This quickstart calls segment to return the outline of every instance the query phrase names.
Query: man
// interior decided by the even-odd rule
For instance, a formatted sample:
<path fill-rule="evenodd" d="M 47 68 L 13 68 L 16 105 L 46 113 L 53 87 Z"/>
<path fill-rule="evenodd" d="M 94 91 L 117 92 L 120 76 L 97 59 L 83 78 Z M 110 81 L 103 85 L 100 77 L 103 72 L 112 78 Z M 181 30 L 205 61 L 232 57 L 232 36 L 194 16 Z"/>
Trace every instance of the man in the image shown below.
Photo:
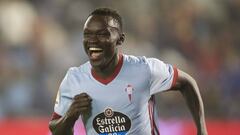
<path fill-rule="evenodd" d="M 204 117 L 204 112 L 202 100 L 199 91 L 198 87 L 194 79 L 186 73 L 163 62 L 154 58 L 138 57 L 122 54 L 118 52 L 118 48 L 124 41 L 124 35 L 122 29 L 122 21 L 120 15 L 114 10 L 106 8 L 100 8 L 92 12 L 87 19 L 84 26 L 84 37 L 83 42 L 85 51 L 90 61 L 78 67 L 70 68 L 61 84 L 56 101 L 53 117 L 49 125 L 50 129 L 54 135 L 73 135 L 73 127 L 77 119 L 81 118 L 85 126 L 88 135 L 157 135 L 159 133 L 155 125 L 153 111 L 154 106 L 153 97 L 156 93 L 169 90 L 176 90 L 180 91 L 186 100 L 195 121 L 198 135 L 207 135 Z"/>

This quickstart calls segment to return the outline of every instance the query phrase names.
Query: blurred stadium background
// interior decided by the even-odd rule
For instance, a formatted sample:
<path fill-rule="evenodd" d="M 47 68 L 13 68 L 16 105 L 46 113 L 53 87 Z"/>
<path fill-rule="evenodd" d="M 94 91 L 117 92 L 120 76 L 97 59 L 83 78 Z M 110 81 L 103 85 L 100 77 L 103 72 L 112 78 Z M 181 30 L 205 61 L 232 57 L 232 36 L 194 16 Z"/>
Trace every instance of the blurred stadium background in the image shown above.
<path fill-rule="evenodd" d="M 110 7 L 118 9 L 123 18 L 126 41 L 121 49 L 127 54 L 144 55 L 150 57 L 156 57 L 175 65 L 181 69 L 188 72 L 196 79 L 199 84 L 205 105 L 206 116 L 209 135 L 240 135 L 240 117 L 240 17 L 240 0 L 234 0 L 123 0 L 119 1 L 101 0 L 0 0 L 0 135 L 49 135 L 48 126 L 48 122 L 53 111 L 53 107 L 58 87 L 68 68 L 72 66 L 77 66 L 83 63 L 87 60 L 82 47 L 82 30 L 84 22 L 89 13 L 97 7 Z M 193 135 L 195 131 L 193 122 L 190 114 L 182 98 L 177 92 L 159 94 L 160 100 L 158 101 L 160 112 L 161 122 L 161 135 Z M 76 130 L 81 130 L 82 126 L 78 123 Z M 82 135 L 82 131 L 75 134 Z"/>

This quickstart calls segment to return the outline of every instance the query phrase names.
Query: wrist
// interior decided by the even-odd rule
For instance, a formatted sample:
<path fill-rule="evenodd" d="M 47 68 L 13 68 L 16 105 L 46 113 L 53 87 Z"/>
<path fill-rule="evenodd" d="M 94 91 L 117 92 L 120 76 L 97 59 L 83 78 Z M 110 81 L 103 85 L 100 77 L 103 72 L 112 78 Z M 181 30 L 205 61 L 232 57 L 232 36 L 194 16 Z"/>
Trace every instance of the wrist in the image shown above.
<path fill-rule="evenodd" d="M 65 115 L 63 121 L 68 127 L 73 128 L 73 127 L 75 123 L 78 118 L 77 118 L 73 116 Z"/>
<path fill-rule="evenodd" d="M 197 132 L 198 134 L 199 135 L 208 135 L 206 128 L 201 128 L 200 129 L 199 128 Z"/>
<path fill-rule="evenodd" d="M 208 133 L 206 132 L 198 132 L 197 135 L 208 135 Z"/>

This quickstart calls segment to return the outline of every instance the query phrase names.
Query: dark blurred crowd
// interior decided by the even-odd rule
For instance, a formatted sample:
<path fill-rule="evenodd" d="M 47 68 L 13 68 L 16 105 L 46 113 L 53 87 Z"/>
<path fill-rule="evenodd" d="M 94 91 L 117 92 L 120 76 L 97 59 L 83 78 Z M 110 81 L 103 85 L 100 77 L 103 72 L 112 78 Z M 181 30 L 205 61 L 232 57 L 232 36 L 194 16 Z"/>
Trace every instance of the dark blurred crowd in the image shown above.
<path fill-rule="evenodd" d="M 123 0 L 121 1 L 97 0 L 2 0 L 0 2 L 0 118 L 17 117 L 24 117 L 49 116 L 53 110 L 54 101 L 60 83 L 68 68 L 72 66 L 78 66 L 86 61 L 87 59 L 82 47 L 82 30 L 84 22 L 90 12 L 97 7 L 110 7 L 118 10 L 123 18 L 126 41 L 121 49 L 124 53 L 158 58 L 172 64 L 189 73 L 196 79 L 199 84 L 205 105 L 207 118 L 240 118 L 240 26 L 240 0 L 187 0 L 183 1 L 173 0 Z M 181 111 L 187 109 L 177 101 L 182 97 L 174 94 L 166 96 L 161 95 L 163 101 L 162 114 L 171 114 L 177 117 L 181 117 Z"/>

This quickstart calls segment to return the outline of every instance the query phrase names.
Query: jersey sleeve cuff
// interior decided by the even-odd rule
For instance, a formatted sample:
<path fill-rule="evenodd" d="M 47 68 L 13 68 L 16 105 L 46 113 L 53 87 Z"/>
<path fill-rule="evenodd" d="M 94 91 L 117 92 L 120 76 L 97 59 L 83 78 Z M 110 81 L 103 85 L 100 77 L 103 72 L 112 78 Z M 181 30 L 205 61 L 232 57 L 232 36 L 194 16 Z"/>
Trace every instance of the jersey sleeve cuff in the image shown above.
<path fill-rule="evenodd" d="M 51 120 L 53 120 L 61 118 L 62 116 L 55 112 L 52 114 Z"/>
<path fill-rule="evenodd" d="M 174 86 L 175 86 L 178 76 L 178 70 L 174 65 L 173 71 L 174 69 L 174 74 L 173 72 L 174 76 L 173 74 L 173 79 L 172 83 L 171 88 Z"/>

